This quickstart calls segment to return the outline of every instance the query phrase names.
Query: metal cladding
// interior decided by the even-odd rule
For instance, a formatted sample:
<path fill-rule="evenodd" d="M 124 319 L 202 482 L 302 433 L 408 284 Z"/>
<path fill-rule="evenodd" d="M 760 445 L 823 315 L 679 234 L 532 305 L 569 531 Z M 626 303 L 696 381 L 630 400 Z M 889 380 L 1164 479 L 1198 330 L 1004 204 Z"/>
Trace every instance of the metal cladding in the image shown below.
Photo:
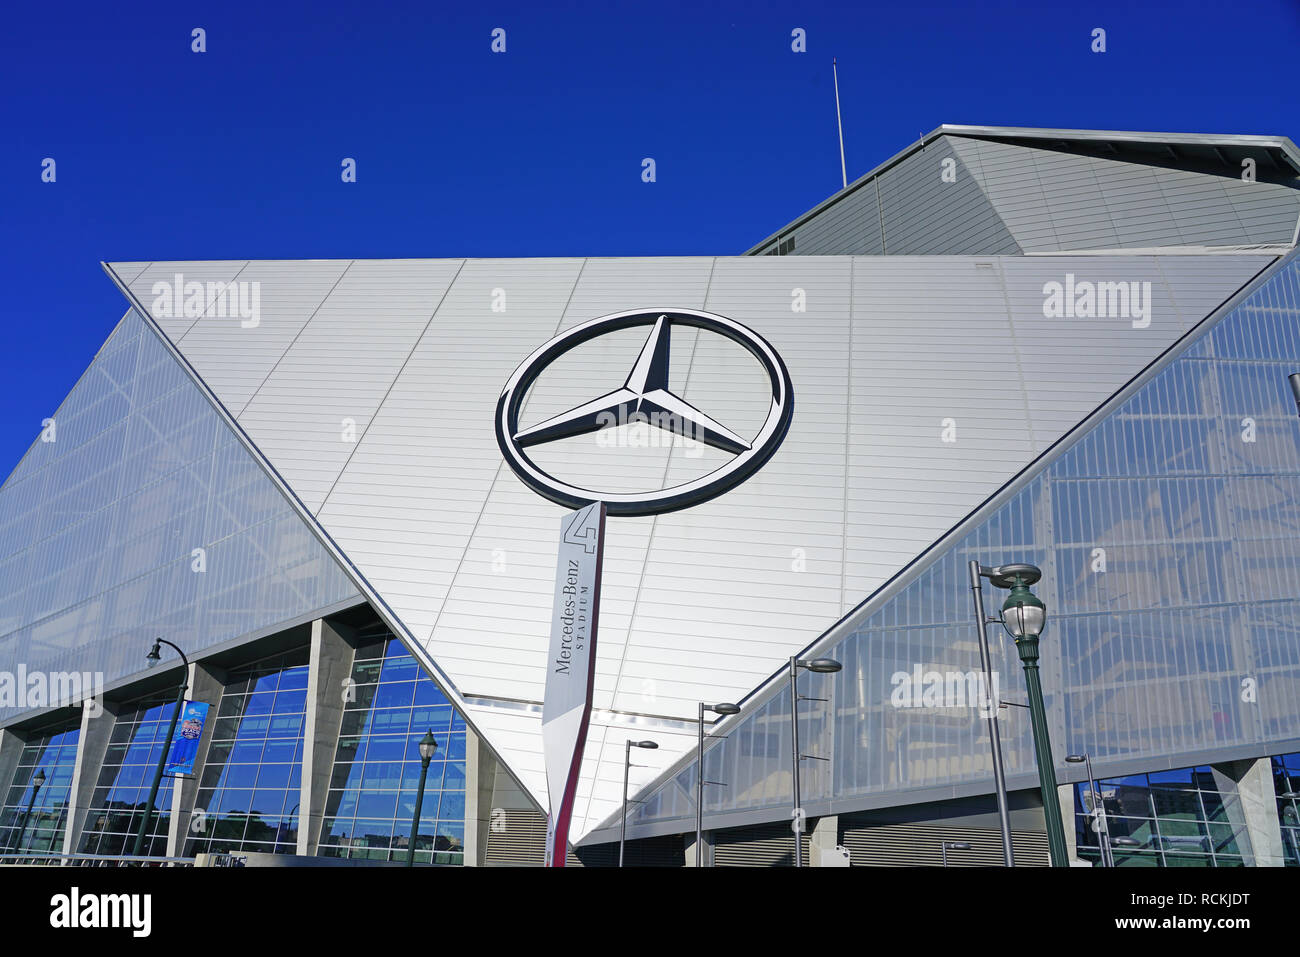
<path fill-rule="evenodd" d="M 370 600 L 536 801 L 547 806 L 540 723 L 556 566 L 555 528 L 564 508 L 536 494 L 503 459 L 495 425 L 504 388 L 525 360 L 563 333 L 610 314 L 691 312 L 716 315 L 750 329 L 778 355 L 797 400 L 781 441 L 760 469 L 725 494 L 670 513 L 608 518 L 594 708 L 572 815 L 571 839 L 604 840 L 621 792 L 626 739 L 654 739 L 633 775 L 634 791 L 655 782 L 629 836 L 693 828 L 691 752 L 699 701 L 742 700 L 737 736 L 711 750 L 709 813 L 788 820 L 789 769 L 774 673 L 811 643 L 846 664 L 841 674 L 801 679 L 834 695 L 836 714 L 804 725 L 811 750 L 836 758 L 808 769 L 808 802 L 921 800 L 959 788 L 988 791 L 979 716 L 892 706 L 897 676 L 961 667 L 974 648 L 965 618 L 944 617 L 970 597 L 945 576 L 946 563 L 1032 561 L 1045 568 L 1044 684 L 1058 747 L 1102 726 L 1117 740 L 1150 729 L 1134 756 L 1182 752 L 1204 741 L 1136 692 L 1122 664 L 1124 642 L 1149 641 L 1192 681 L 1208 651 L 1167 631 L 1212 635 L 1214 611 L 1174 600 L 1130 567 L 1153 562 L 1166 577 L 1208 582 L 1232 536 L 1266 524 L 1267 490 L 1230 468 L 1229 426 L 1249 416 L 1269 441 L 1296 440 L 1265 399 L 1273 362 L 1293 357 L 1275 321 L 1296 321 L 1291 285 L 1193 341 L 1188 333 L 1276 263 L 1298 215 L 1286 141 L 1219 143 L 1229 166 L 1254 149 L 1261 170 L 1256 194 L 1184 169 L 1201 145 L 1173 141 L 1170 161 L 1135 159 L 1151 140 L 1114 141 L 1119 160 L 1091 155 L 1102 140 L 946 127 L 940 139 L 910 150 L 794 224 L 794 256 L 116 263 L 107 267 L 136 310 L 122 325 L 159 356 L 133 373 L 156 396 L 183 395 L 219 452 L 255 471 L 278 504 L 266 516 L 310 563 L 312 587 L 304 591 L 277 551 L 247 553 L 289 581 L 258 614 L 207 627 L 190 592 L 172 589 L 118 604 L 122 630 L 190 622 L 194 654 L 332 604 Z M 548 474 L 630 494 L 688 483 L 727 465 L 735 449 L 628 422 L 528 446 L 529 458 Z M 750 443 L 772 409 L 772 379 L 752 351 L 704 326 L 674 327 L 664 390 Z M 623 387 L 647 340 L 645 323 L 567 349 L 530 383 L 514 411 L 522 433 Z M 51 535 L 39 522 L 84 479 L 42 465 L 38 443 L 0 489 L 0 562 L 18 563 Z M 69 516 L 70 540 L 42 561 L 63 608 L 91 607 L 99 579 L 69 575 L 70 555 L 91 554 L 89 516 Z M 1093 413 L 1172 355 L 1203 360 L 1142 413 L 1093 421 Z M 54 606 L 5 603 L 0 653 L 29 661 Z M 142 412 L 111 394 L 115 333 L 88 374 L 105 396 L 95 428 L 111 432 Z M 115 654 L 107 631 L 87 623 L 59 633 L 59 663 Z M 147 498 L 158 517 L 207 512 L 220 483 Z M 1095 624 L 1140 592 L 1146 621 L 1141 639 Z M 1206 530 L 1194 571 L 1167 556 L 1198 521 Z M 1009 773 L 1032 767 L 1026 737 L 1007 733 Z M 869 193 L 880 197 L 832 236 L 830 216 Z M 1195 482 L 1232 486 L 1231 505 L 1205 506 Z M 1089 578 L 1090 549 L 1113 546 L 1107 579 Z M 130 470 L 131 440 L 104 450 L 109 469 Z M 1086 663 L 1066 666 L 1047 649 L 1055 639 Z M 1261 443 L 1284 475 L 1295 455 Z M 1185 177 L 1188 198 L 1186 217 L 1168 177 Z M 944 184 L 940 160 L 951 157 L 958 178 Z M 119 677 L 144 657 L 125 648 Z M 1276 394 L 1295 419 L 1283 375 Z M 818 250 L 886 255 L 803 255 Z M 201 525 L 179 537 L 204 542 Z M 1061 163 L 1059 184 L 1041 171 Z"/>
<path fill-rule="evenodd" d="M 1097 250 L 1292 245 L 1300 218 L 1300 152 L 1286 137 L 1185 135 L 981 127 L 943 126 L 760 243 L 752 252 L 803 255 L 848 254 L 1005 254 Z"/>

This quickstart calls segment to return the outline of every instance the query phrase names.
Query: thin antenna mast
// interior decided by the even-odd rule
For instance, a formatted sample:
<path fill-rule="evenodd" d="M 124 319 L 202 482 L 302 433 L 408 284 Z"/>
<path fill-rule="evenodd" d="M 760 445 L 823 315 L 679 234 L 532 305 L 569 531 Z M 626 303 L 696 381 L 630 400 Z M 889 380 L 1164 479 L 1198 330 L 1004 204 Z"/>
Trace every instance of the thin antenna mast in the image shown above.
<path fill-rule="evenodd" d="M 843 138 L 843 132 L 838 85 L 837 62 L 833 57 L 833 70 L 837 118 L 837 123 L 839 131 L 839 141 L 841 162 L 842 182 L 842 187 L 847 188 L 847 182 Z"/>

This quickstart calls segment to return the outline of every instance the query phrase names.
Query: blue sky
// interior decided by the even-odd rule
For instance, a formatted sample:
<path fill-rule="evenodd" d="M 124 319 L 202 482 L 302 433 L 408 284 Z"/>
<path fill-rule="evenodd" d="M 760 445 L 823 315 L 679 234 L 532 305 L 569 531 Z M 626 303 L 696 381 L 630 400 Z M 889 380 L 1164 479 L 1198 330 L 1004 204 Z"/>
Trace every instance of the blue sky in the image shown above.
<path fill-rule="evenodd" d="M 124 311 L 123 300 L 99 268 L 99 260 L 737 254 L 838 189 L 839 172 L 830 61 L 838 56 L 850 181 L 941 123 L 1278 134 L 1300 138 L 1300 98 L 1286 78 L 1300 50 L 1300 0 L 1258 0 L 1241 6 L 1204 1 L 1010 2 L 1006 0 L 824 3 L 339 3 L 323 0 L 309 4 L 247 3 L 11 4 L 0 41 L 0 222 L 4 347 L 0 355 L 0 476 L 8 474 Z M 340 182 L 341 158 L 357 159 L 358 183 Z M 1089 51 L 1093 27 L 1107 29 L 1107 53 Z M 190 52 L 193 27 L 207 30 L 207 53 Z M 807 53 L 791 52 L 791 30 L 807 30 Z M 491 53 L 491 30 L 506 29 L 506 53 Z M 644 156 L 657 161 L 657 182 L 640 181 Z M 45 156 L 57 160 L 57 182 L 40 181 Z"/>

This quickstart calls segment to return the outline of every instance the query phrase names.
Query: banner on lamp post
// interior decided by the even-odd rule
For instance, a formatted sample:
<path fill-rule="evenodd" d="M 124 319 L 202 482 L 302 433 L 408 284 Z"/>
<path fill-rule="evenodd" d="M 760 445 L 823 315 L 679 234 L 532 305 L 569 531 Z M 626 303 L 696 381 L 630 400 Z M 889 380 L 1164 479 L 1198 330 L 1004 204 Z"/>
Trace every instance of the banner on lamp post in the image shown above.
<path fill-rule="evenodd" d="M 542 717 L 542 733 L 549 805 L 545 866 L 565 866 L 568 833 L 592 706 L 601 572 L 607 506 L 598 502 L 565 515 L 561 520 L 552 623 Z"/>
<path fill-rule="evenodd" d="M 194 774 L 194 763 L 209 707 L 208 703 L 185 701 L 181 717 L 172 740 L 164 774 L 175 776 L 185 776 Z"/>

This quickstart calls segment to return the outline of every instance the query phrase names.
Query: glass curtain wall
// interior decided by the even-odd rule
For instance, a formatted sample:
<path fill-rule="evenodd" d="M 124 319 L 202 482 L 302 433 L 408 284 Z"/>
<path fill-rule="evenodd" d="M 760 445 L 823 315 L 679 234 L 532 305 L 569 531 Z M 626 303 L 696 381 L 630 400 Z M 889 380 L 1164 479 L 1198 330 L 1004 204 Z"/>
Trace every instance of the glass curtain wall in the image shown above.
<path fill-rule="evenodd" d="M 384 630 L 363 637 L 358 647 L 336 755 L 318 853 L 325 856 L 384 861 L 405 861 L 421 771 L 418 742 L 431 730 L 439 746 L 429 767 L 416 844 L 415 863 L 448 865 L 463 864 L 465 800 L 465 722 L 399 642 Z"/>
<path fill-rule="evenodd" d="M 1114 850 L 1116 867 L 1243 866 L 1251 850 L 1239 794 L 1228 778 L 1206 766 L 1097 780 L 1097 789 Z M 1075 783 L 1075 825 L 1078 856 L 1099 865 L 1099 824 L 1089 783 Z"/>
<path fill-rule="evenodd" d="M 190 826 L 193 837 L 187 843 L 186 855 L 243 851 L 290 854 L 296 853 L 307 694 L 309 651 L 306 647 L 231 670 L 218 707 Z"/>
<path fill-rule="evenodd" d="M 131 853 L 141 817 L 145 810 L 151 784 L 163 749 L 170 744 L 164 740 L 176 703 L 176 692 L 171 690 L 126 704 L 116 717 L 78 850 L 82 853 L 116 855 Z M 165 857 L 172 802 L 172 776 L 163 776 L 143 849 L 145 855 Z"/>
<path fill-rule="evenodd" d="M 1300 792 L 1296 791 L 1300 783 L 1300 754 L 1292 753 L 1271 758 L 1279 819 L 1282 835 L 1284 863 L 1287 867 L 1300 867 Z"/>
<path fill-rule="evenodd" d="M 37 732 L 24 745 L 12 783 L 0 808 L 0 850 L 8 852 L 61 852 L 67 820 L 70 788 L 76 757 L 80 729 L 61 727 Z M 42 772 L 44 779 L 33 800 L 34 780 Z M 33 801 L 30 816 L 27 811 L 29 801 Z"/>

